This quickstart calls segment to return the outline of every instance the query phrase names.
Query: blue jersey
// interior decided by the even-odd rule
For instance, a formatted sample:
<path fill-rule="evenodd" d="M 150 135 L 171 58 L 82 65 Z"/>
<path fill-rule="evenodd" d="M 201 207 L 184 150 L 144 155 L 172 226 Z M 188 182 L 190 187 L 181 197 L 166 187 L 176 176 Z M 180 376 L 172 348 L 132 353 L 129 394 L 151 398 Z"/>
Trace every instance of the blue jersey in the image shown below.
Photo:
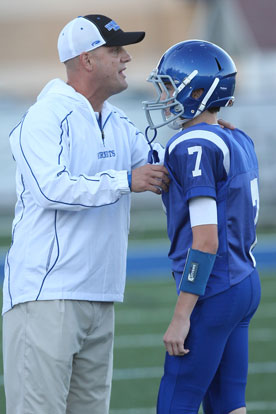
<path fill-rule="evenodd" d="M 256 228 L 259 206 L 258 177 L 258 164 L 252 140 L 240 130 L 223 129 L 219 126 L 202 123 L 177 133 L 167 144 L 165 156 L 165 165 L 170 172 L 171 182 L 168 193 L 163 193 L 163 200 L 167 213 L 167 221 L 168 233 L 171 243 L 169 257 L 172 261 L 172 270 L 178 274 L 183 272 L 188 249 L 192 244 L 192 232 L 189 216 L 189 207 L 188 203 L 191 198 L 201 196 L 214 198 L 217 204 L 219 245 L 216 260 L 208 282 L 204 297 L 208 297 L 225 290 L 243 280 L 254 270 L 256 263 L 251 251 L 256 243 Z"/>

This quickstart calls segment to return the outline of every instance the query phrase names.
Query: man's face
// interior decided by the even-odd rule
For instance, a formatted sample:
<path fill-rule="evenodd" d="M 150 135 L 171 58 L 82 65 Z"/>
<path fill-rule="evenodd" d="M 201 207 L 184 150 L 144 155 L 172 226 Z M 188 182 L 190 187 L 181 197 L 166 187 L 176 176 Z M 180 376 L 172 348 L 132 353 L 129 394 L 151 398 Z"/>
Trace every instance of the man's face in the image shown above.
<path fill-rule="evenodd" d="M 111 96 L 125 90 L 128 86 L 124 72 L 126 68 L 126 64 L 131 60 L 130 56 L 124 48 L 119 46 L 117 47 L 107 47 L 103 46 L 96 49 L 91 52 L 95 63 L 94 80 L 98 82 L 100 88 L 104 91 L 107 96 Z"/>
<path fill-rule="evenodd" d="M 163 90 L 161 94 L 161 101 L 164 100 L 168 99 L 168 94 L 171 98 L 172 97 L 175 91 L 174 87 L 173 86 L 170 82 L 165 82 L 166 91 Z M 164 110 L 166 117 L 169 117 L 171 114 L 170 109 L 168 108 Z M 174 101 L 170 101 L 167 103 L 171 103 Z"/>
<path fill-rule="evenodd" d="M 169 95 L 170 96 L 172 97 L 175 91 L 174 87 L 173 86 L 170 82 L 166 82 L 163 84 L 165 84 L 167 91 Z M 168 98 L 168 97 L 165 91 L 163 91 L 161 95 L 161 100 L 163 100 L 167 98 Z"/>

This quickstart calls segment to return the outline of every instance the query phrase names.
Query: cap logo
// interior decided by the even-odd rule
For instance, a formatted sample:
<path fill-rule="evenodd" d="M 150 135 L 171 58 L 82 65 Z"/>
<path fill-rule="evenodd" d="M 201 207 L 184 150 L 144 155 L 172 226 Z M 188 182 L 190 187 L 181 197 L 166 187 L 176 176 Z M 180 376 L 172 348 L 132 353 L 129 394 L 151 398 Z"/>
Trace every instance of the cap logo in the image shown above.
<path fill-rule="evenodd" d="M 116 31 L 120 29 L 120 27 L 116 22 L 112 20 L 112 22 L 111 20 L 108 24 L 107 23 L 104 27 L 109 31 L 113 30 Z"/>
<path fill-rule="evenodd" d="M 99 40 L 95 40 L 97 41 L 92 42 L 91 46 L 93 47 L 102 42 Z"/>

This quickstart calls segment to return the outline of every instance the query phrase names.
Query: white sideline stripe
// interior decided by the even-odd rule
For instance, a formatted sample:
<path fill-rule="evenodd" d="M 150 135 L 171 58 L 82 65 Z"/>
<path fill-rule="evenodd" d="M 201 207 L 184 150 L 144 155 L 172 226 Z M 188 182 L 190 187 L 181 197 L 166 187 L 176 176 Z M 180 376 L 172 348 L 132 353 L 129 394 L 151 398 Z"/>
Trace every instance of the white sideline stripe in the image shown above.
<path fill-rule="evenodd" d="M 158 334 L 141 334 L 119 335 L 115 336 L 115 340 L 114 343 L 115 349 L 134 348 L 150 348 L 154 347 L 163 346 L 163 333 Z M 276 340 L 276 332 L 271 329 L 250 329 L 249 332 L 249 342 L 267 342 Z"/>
<path fill-rule="evenodd" d="M 144 367 L 140 368 L 134 368 L 118 369 L 114 369 L 113 376 L 113 381 L 127 380 L 148 379 L 152 379 L 161 378 L 163 374 L 163 367 Z M 276 373 L 276 360 L 271 362 L 267 362 L 249 363 L 249 367 L 248 371 L 249 375 L 262 374 L 272 374 Z"/>

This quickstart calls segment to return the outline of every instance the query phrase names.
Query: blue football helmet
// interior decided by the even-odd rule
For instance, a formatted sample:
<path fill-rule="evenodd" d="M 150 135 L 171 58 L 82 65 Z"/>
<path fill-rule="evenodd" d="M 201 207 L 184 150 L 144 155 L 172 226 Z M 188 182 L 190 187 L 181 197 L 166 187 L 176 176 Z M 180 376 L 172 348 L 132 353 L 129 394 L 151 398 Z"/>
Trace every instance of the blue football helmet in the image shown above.
<path fill-rule="evenodd" d="M 153 83 L 157 93 L 157 98 L 153 101 L 144 101 L 143 105 L 150 129 L 155 129 L 163 126 L 167 124 L 175 129 L 179 129 L 185 122 L 196 117 L 205 110 L 216 107 L 223 107 L 232 105 L 234 101 L 235 78 L 237 71 L 234 63 L 231 57 L 220 47 L 210 42 L 199 40 L 187 40 L 179 43 L 168 49 L 162 57 L 156 69 L 152 72 L 147 81 Z M 153 119 L 151 111 L 157 111 L 161 111 L 162 118 L 156 122 Z M 193 91 L 201 90 L 201 96 L 197 99 L 192 96 Z"/>

